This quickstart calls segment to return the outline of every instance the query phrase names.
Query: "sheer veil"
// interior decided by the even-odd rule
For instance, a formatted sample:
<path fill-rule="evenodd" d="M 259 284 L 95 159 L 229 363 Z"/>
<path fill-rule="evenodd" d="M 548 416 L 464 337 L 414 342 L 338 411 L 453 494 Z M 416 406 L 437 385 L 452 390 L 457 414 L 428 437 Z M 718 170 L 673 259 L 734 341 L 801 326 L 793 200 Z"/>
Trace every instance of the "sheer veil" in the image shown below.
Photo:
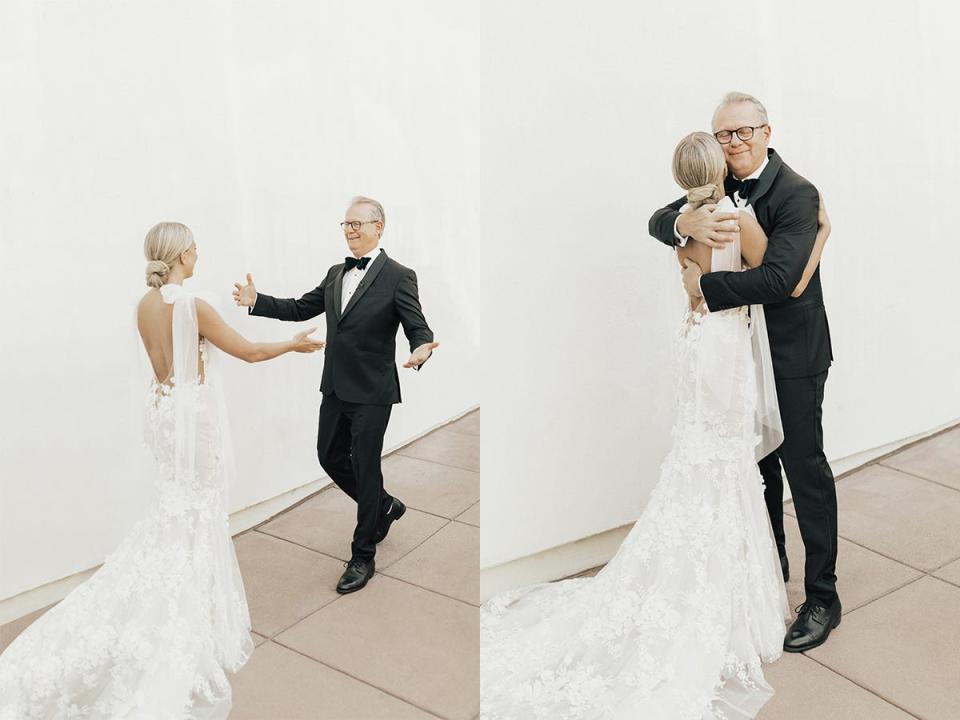
<path fill-rule="evenodd" d="M 749 328 L 754 369 L 756 377 L 757 399 L 754 417 L 755 433 L 755 456 L 758 461 L 772 452 L 782 444 L 784 436 L 777 397 L 763 304 L 749 305 L 750 321 Z M 739 271 L 743 269 L 739 236 L 734 242 L 722 248 L 715 248 L 711 255 L 711 271 Z M 715 397 L 722 397 L 729 401 L 726 395 L 730 390 L 722 384 L 729 382 L 730 374 L 721 368 L 716 368 L 701 375 L 710 384 Z M 734 212 L 738 210 L 727 197 L 720 202 L 719 210 Z M 738 211 L 753 214 L 752 208 L 748 206 Z"/>

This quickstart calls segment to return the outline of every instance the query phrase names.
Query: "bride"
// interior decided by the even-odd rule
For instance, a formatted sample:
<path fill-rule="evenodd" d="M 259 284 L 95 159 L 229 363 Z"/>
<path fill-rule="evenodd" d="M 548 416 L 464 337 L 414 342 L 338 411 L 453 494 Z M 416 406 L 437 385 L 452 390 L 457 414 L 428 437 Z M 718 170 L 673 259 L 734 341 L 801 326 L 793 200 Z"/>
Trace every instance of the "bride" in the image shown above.
<path fill-rule="evenodd" d="M 594 578 L 579 578 L 509 591 L 491 599 L 481 607 L 481 717 L 485 720 L 575 719 L 670 720 L 735 720 L 754 717 L 773 692 L 762 676 L 761 663 L 774 661 L 781 655 L 788 608 L 779 559 L 763 497 L 762 479 L 755 462 L 783 442 L 762 305 L 709 313 L 699 304 L 689 308 L 679 330 L 676 364 L 677 415 L 671 447 L 644 512 L 610 562 Z M 684 212 L 714 202 L 719 212 L 737 212 L 733 202 L 722 194 L 726 165 L 721 145 L 708 133 L 694 133 L 681 140 L 674 153 L 674 178 L 688 193 Z M 743 270 L 743 260 L 753 267 L 761 262 L 768 241 L 749 207 L 739 213 L 739 240 L 716 250 L 694 243 L 677 254 L 681 263 L 697 262 L 704 270 Z M 825 238 L 819 238 L 811 262 L 815 269 Z"/>
<path fill-rule="evenodd" d="M 252 343 L 227 326 L 210 304 L 182 288 L 184 279 L 192 277 L 198 254 L 190 229 L 180 223 L 159 223 L 148 232 L 144 245 L 148 291 L 137 307 L 137 325 L 154 374 L 146 399 L 146 441 L 158 467 L 157 500 L 153 513 L 138 522 L 95 574 L 24 631 L 0 656 L 0 720 L 83 718 L 87 720 L 224 720 L 230 711 L 231 691 L 225 672 L 239 671 L 253 651 L 248 608 L 228 525 L 227 487 L 232 478 L 232 459 L 216 348 L 248 362 L 265 361 L 291 351 L 312 353 L 325 344 L 307 336 L 316 328 L 299 333 L 291 341 Z"/>

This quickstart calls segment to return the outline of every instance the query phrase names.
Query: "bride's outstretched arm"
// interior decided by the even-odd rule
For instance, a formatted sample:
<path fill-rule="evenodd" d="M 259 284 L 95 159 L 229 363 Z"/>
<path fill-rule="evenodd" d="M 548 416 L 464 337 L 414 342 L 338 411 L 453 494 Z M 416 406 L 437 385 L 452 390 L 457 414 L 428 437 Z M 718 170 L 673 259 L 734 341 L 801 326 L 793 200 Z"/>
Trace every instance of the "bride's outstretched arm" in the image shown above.
<path fill-rule="evenodd" d="M 292 340 L 277 342 L 251 342 L 229 326 L 209 304 L 198 298 L 196 303 L 198 326 L 200 334 L 226 353 L 250 363 L 268 360 L 292 351 L 306 353 L 311 353 L 324 347 L 326 342 L 307 337 L 318 328 L 311 328 L 296 334 Z"/>
<path fill-rule="evenodd" d="M 798 297 L 802 295 L 818 266 L 821 258 L 825 243 L 831 232 L 831 227 L 829 218 L 826 212 L 822 194 L 819 195 L 818 231 L 813 250 L 805 268 L 800 281 L 791 294 L 792 297 Z"/>

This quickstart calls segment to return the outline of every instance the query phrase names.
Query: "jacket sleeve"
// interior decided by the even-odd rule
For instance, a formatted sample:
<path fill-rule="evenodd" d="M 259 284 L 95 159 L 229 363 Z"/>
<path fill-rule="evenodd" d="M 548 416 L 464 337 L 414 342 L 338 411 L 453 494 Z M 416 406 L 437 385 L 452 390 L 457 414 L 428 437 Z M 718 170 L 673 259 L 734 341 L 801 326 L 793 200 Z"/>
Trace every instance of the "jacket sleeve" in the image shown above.
<path fill-rule="evenodd" d="M 777 210 L 774 218 L 766 252 L 759 267 L 741 272 L 713 272 L 701 277 L 700 287 L 710 311 L 724 310 L 744 305 L 774 303 L 787 299 L 800 280 L 814 246 L 818 227 L 819 200 L 817 190 L 812 184 L 807 183 L 792 190 Z"/>
<path fill-rule="evenodd" d="M 679 215 L 679 210 L 686 202 L 686 198 L 684 197 L 654 212 L 648 223 L 648 229 L 650 236 L 673 248 L 676 244 L 676 238 L 674 234 L 674 229 L 677 218 Z"/>
<path fill-rule="evenodd" d="M 413 270 L 409 270 L 401 278 L 396 288 L 394 301 L 405 335 L 408 339 L 411 353 L 418 347 L 426 343 L 432 342 L 434 338 L 433 332 L 429 327 L 422 311 L 418 295 L 417 277 Z"/>
<path fill-rule="evenodd" d="M 287 321 L 297 322 L 310 319 L 325 311 L 325 289 L 330 277 L 329 273 L 322 283 L 314 289 L 297 299 L 287 298 L 276 298 L 259 292 L 255 304 L 249 311 L 250 315 L 266 317 Z"/>

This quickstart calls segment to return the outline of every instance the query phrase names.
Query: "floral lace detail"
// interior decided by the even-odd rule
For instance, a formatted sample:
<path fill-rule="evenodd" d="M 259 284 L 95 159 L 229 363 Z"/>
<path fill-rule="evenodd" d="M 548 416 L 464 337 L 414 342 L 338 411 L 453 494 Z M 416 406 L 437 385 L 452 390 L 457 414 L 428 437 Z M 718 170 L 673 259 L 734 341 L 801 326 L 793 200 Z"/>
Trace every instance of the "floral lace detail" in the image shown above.
<path fill-rule="evenodd" d="M 678 408 L 672 446 L 661 467 L 660 478 L 643 513 L 612 560 L 596 577 L 542 584 L 505 593 L 486 602 L 481 608 L 481 717 L 488 720 L 615 718 L 655 718 L 665 720 L 728 720 L 753 717 L 772 692 L 762 677 L 761 662 L 775 660 L 781 653 L 787 604 L 777 555 L 762 494 L 762 481 L 753 456 L 755 437 L 753 415 L 756 394 L 745 310 L 733 310 L 703 315 L 689 311 L 680 326 L 677 341 L 676 383 Z"/>
<path fill-rule="evenodd" d="M 207 384 L 164 384 L 153 382 L 145 398 L 145 443 L 158 465 L 155 510 L 136 524 L 95 574 L 28 628 L 0 655 L 0 720 L 144 718 L 163 720 L 226 718 L 232 693 L 224 670 L 237 671 L 252 653 L 248 608 L 230 535 L 223 475 L 220 424 Z M 183 400 L 195 423 L 193 477 L 179 479 L 175 466 L 175 416 L 177 401 Z"/>

